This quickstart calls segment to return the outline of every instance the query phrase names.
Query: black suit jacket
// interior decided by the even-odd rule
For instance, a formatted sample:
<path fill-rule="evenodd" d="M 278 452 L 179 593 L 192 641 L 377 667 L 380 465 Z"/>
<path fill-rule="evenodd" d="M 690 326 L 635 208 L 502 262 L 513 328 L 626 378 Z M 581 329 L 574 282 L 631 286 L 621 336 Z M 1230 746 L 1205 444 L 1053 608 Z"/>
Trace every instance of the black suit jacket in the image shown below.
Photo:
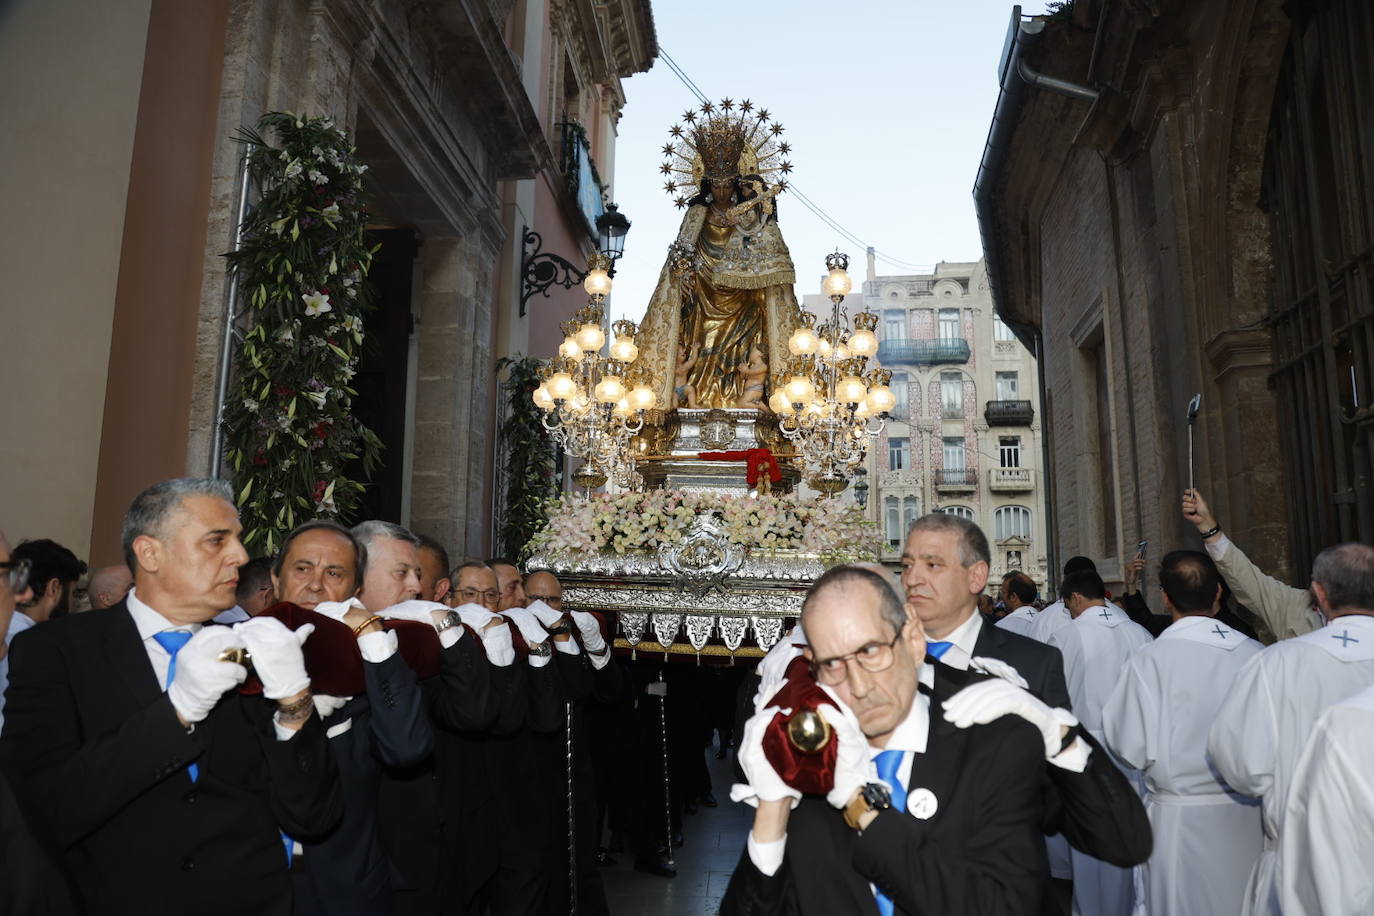
<path fill-rule="evenodd" d="M 1071 703 L 1066 684 L 1062 654 L 1057 648 L 997 626 L 992 618 L 985 615 L 973 653 L 974 657 L 989 657 L 1009 663 L 1026 680 L 1030 691 L 1050 706 L 1071 710 Z"/>
<path fill-rule="evenodd" d="M 188 734 L 159 684 L 125 602 L 108 609 L 59 619 L 22 633 L 11 646 L 11 669 L 0 763 L 28 810 L 30 822 L 58 852 L 87 909 L 95 913 L 136 912 L 143 914 L 289 914 L 291 905 L 286 859 L 278 828 L 300 838 L 320 837 L 338 821 L 342 809 L 337 772 L 318 718 L 313 715 L 289 741 L 278 741 L 272 728 L 272 701 L 231 692 Z M 193 761 L 199 765 L 199 780 L 192 784 L 187 767 Z"/>
<path fill-rule="evenodd" d="M 319 842 L 304 844 L 303 870 L 295 873 L 296 916 L 387 916 L 392 912 L 390 867 L 382 846 L 378 826 L 379 793 L 384 767 L 409 768 L 420 766 L 433 747 L 433 735 L 416 676 L 398 651 L 380 663 L 363 662 L 366 692 L 354 697 L 324 721 L 327 732 L 335 732 L 328 743 L 339 770 L 344 803 L 343 817 L 338 826 Z"/>
<path fill-rule="evenodd" d="M 1125 867 L 1145 862 L 1152 852 L 1152 833 L 1146 813 L 1132 786 L 1100 746 L 1087 732 L 1078 727 L 1075 734 L 1092 748 L 1086 770 L 1079 774 L 1047 763 L 1043 765 L 1047 780 L 1044 832 L 1051 835 L 1061 833 L 1077 849 L 1109 863 Z M 1031 691 L 1050 706 L 1071 709 L 1059 649 L 993 625 L 986 616 L 973 655 L 998 659 L 1012 665 L 1028 683 Z M 941 664 L 936 672 L 946 676 L 953 670 Z"/>
<path fill-rule="evenodd" d="M 902 914 L 1037 914 L 1048 869 L 1041 830 L 1044 743 L 1036 729 L 1017 717 L 1004 717 L 989 724 L 959 730 L 944 720 L 941 703 L 959 688 L 982 677 L 939 665 L 931 702 L 927 749 L 913 761 L 907 790 L 928 789 L 939 805 L 933 815 L 924 821 L 896 808 L 881 812 L 862 834 L 851 829 L 823 797 L 806 796 L 789 817 L 784 862 L 773 877 L 763 875 L 744 851 L 720 908 L 723 916 L 778 914 L 873 914 L 878 912 L 869 882 L 884 888 Z"/>

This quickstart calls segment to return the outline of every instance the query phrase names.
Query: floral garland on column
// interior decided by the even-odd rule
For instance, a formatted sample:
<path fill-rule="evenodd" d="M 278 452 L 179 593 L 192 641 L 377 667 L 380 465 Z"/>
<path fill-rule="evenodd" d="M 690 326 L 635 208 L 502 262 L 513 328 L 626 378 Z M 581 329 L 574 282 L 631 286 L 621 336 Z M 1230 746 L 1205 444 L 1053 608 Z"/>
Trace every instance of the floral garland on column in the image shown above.
<path fill-rule="evenodd" d="M 503 357 L 497 364 L 498 371 L 509 368 L 509 374 L 501 386 L 507 402 L 507 411 L 499 431 L 504 451 L 505 492 L 497 539 L 499 555 L 513 558 L 522 555 L 528 542 L 547 522 L 548 502 L 558 494 L 559 487 L 555 474 L 555 446 L 541 422 L 542 411 L 533 403 L 532 394 L 540 383 L 538 372 L 544 361 L 531 357 Z"/>
<path fill-rule="evenodd" d="M 239 138 L 249 143 L 248 170 L 262 197 L 245 220 L 240 249 L 227 255 L 249 323 L 234 361 L 234 380 L 226 402 L 226 459 L 235 472 L 244 542 L 255 555 L 273 555 L 290 529 L 310 518 L 349 519 L 367 482 L 348 477 L 349 464 L 361 458 L 364 477 L 370 479 L 383 446 L 375 434 L 351 415 L 352 387 L 363 339 L 363 315 L 368 303 L 367 275 L 375 248 L 366 241 L 368 210 L 361 200 L 363 166 L 344 132 L 329 119 L 274 112 L 261 117 L 257 131 L 243 128 Z M 275 148 L 262 136 L 269 132 L 275 135 Z"/>

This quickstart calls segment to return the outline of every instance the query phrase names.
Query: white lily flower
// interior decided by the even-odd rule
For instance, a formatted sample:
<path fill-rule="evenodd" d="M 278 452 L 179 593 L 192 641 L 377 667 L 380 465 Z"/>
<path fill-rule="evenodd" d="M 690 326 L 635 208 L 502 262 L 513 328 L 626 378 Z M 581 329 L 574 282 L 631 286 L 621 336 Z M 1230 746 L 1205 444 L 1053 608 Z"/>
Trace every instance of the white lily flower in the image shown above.
<path fill-rule="evenodd" d="M 329 296 L 317 290 L 301 296 L 306 306 L 305 312 L 308 317 L 316 317 L 333 310 L 329 302 Z"/>

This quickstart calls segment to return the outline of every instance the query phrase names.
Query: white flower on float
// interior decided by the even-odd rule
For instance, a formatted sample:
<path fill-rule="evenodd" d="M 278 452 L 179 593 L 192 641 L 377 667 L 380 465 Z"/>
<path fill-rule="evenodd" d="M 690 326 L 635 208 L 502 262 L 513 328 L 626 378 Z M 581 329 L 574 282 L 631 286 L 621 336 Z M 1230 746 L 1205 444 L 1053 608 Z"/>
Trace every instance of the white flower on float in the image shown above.
<path fill-rule="evenodd" d="M 333 310 L 329 302 L 329 295 L 316 290 L 301 296 L 306 305 L 305 312 L 308 317 L 317 317 Z"/>

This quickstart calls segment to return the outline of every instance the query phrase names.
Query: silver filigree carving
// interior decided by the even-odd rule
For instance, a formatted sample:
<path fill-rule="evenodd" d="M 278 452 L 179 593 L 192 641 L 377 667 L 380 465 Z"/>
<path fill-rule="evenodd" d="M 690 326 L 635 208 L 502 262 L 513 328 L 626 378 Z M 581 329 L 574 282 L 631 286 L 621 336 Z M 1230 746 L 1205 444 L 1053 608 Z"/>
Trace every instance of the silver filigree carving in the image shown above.
<path fill-rule="evenodd" d="M 727 540 L 719 520 L 712 513 L 701 513 L 694 521 L 681 541 L 675 544 L 661 546 L 657 555 L 660 565 L 673 576 L 685 590 L 695 595 L 702 595 L 716 588 L 721 588 L 724 578 L 737 570 L 743 562 L 746 552 L 744 548 Z"/>
<path fill-rule="evenodd" d="M 675 642 L 677 634 L 680 630 L 682 625 L 683 615 L 672 613 L 652 613 L 651 618 L 651 626 L 656 638 L 660 645 L 667 646 Z"/>
<path fill-rule="evenodd" d="M 743 642 L 749 622 L 749 618 L 739 617 L 720 617 L 718 623 L 723 641 L 728 649 L 732 652 L 736 651 Z"/>
<path fill-rule="evenodd" d="M 756 641 L 761 649 L 767 653 L 780 639 L 783 620 L 777 617 L 770 617 L 754 616 L 751 621 L 755 634 Z"/>
<path fill-rule="evenodd" d="M 632 647 L 637 645 L 642 640 L 648 621 L 649 615 L 644 612 L 622 611 L 618 615 L 620 626 L 626 640 Z"/>
<path fill-rule="evenodd" d="M 706 645 L 715 626 L 715 618 L 710 616 L 687 615 L 685 619 L 686 630 L 689 642 L 698 652 Z"/>

